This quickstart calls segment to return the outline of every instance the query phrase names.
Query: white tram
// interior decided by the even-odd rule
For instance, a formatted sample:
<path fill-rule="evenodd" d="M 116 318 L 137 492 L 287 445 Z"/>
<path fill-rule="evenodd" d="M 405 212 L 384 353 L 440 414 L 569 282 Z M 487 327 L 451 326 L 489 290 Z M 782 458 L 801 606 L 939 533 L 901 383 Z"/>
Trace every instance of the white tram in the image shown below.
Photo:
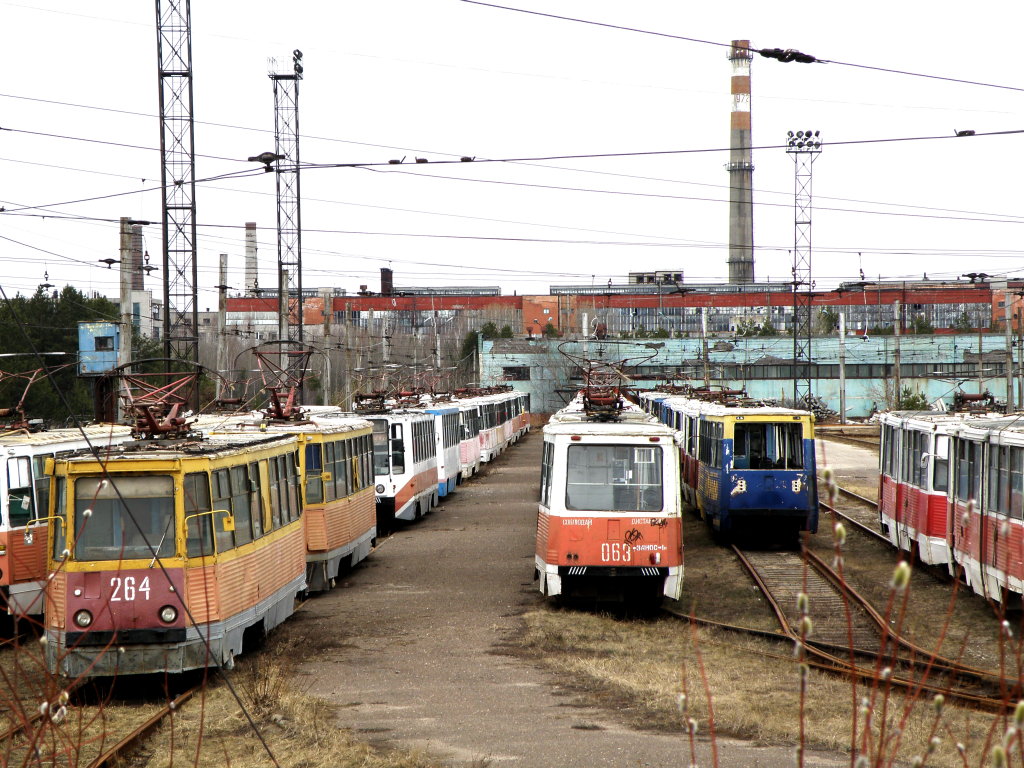
<path fill-rule="evenodd" d="M 418 410 L 392 410 L 374 414 L 361 414 L 371 422 L 373 430 L 373 451 L 378 535 L 391 531 L 395 520 L 411 521 L 423 516 L 436 506 L 438 501 L 438 468 L 435 434 L 434 415 Z"/>

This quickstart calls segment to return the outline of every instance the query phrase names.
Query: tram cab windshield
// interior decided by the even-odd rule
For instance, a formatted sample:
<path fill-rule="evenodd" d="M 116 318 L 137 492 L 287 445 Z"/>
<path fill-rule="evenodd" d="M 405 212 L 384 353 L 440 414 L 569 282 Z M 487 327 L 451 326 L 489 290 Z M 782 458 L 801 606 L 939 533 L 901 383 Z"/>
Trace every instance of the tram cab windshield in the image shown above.
<path fill-rule="evenodd" d="M 611 511 L 660 511 L 663 506 L 662 473 L 662 448 L 654 446 L 580 444 L 568 446 L 566 508 L 570 510 Z"/>
<path fill-rule="evenodd" d="M 803 465 L 803 429 L 801 423 L 737 422 L 734 427 L 734 456 L 733 465 L 735 469 L 800 469 Z"/>
<path fill-rule="evenodd" d="M 114 483 L 98 477 L 82 477 L 75 480 L 74 542 L 74 557 L 78 560 L 105 560 L 142 559 L 154 557 L 172 557 L 175 553 L 173 479 L 165 474 L 135 477 L 118 477 Z"/>

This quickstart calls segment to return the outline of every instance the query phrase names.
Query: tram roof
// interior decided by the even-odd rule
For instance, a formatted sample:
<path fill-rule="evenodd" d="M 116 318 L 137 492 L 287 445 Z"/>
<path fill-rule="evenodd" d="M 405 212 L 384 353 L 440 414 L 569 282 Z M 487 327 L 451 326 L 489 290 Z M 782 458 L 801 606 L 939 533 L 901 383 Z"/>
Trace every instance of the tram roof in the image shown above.
<path fill-rule="evenodd" d="M 131 433 L 130 428 L 122 425 L 106 424 L 84 426 L 80 429 L 76 428 L 64 428 L 32 432 L 24 430 L 17 430 L 0 434 L 0 446 L 30 445 L 43 447 L 61 444 L 82 442 L 87 438 L 89 442 L 101 446 L 105 445 L 110 440 L 116 437 L 119 441 L 129 437 Z"/>
<path fill-rule="evenodd" d="M 155 460 L 170 460 L 199 457 L 213 458 L 263 447 L 293 444 L 297 442 L 295 435 L 278 433 L 258 433 L 205 434 L 192 437 L 149 440 L 133 440 L 119 444 L 101 457 L 108 464 L 124 461 Z M 75 463 L 83 463 L 97 460 L 92 451 L 82 449 L 60 459 Z"/>
<path fill-rule="evenodd" d="M 1018 438 L 1024 438 L 1024 419 L 1018 414 L 1017 416 L 1005 416 L 997 418 L 986 418 L 970 420 L 966 420 L 957 425 L 957 432 L 985 434 L 994 433 L 1010 434 Z"/>
<path fill-rule="evenodd" d="M 778 406 L 738 405 L 731 405 L 682 396 L 670 396 L 661 401 L 663 405 L 678 406 L 695 410 L 702 414 L 716 416 L 742 415 L 787 416 L 811 416 L 809 411 Z"/>
<path fill-rule="evenodd" d="M 644 434 L 674 436 L 674 431 L 659 422 L 637 406 L 627 401 L 623 402 L 621 409 L 612 413 L 608 419 L 602 419 L 600 414 L 594 412 L 586 411 L 581 398 L 577 397 L 564 408 L 554 414 L 544 428 L 544 432 L 550 434 L 567 434 L 574 433 L 610 435 L 635 433 L 642 429 Z"/>
<path fill-rule="evenodd" d="M 373 426 L 365 417 L 352 414 L 337 413 L 328 415 L 313 416 L 300 421 L 266 421 L 261 414 L 248 420 L 242 419 L 226 422 L 222 426 L 212 428 L 208 434 L 216 435 L 253 434 L 258 432 L 262 434 L 337 434 L 369 429 Z"/>
<path fill-rule="evenodd" d="M 915 423 L 920 425 L 933 424 L 949 425 L 954 424 L 970 424 L 1001 421 L 1011 417 L 993 413 L 959 412 L 944 412 L 931 410 L 921 411 L 903 410 L 905 411 L 890 411 L 879 414 L 880 423 L 904 422 Z"/>

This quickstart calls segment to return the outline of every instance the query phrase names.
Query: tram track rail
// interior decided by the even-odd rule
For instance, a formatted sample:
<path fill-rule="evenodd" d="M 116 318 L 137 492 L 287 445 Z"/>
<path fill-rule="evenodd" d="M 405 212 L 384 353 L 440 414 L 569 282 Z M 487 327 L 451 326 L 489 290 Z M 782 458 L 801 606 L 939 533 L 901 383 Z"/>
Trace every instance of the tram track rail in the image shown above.
<path fill-rule="evenodd" d="M 891 547 L 889 539 L 878 530 L 867 523 L 864 519 L 827 502 L 819 501 L 819 507 L 836 516 L 856 530 Z M 877 518 L 876 505 L 875 501 L 839 486 L 838 490 L 840 495 L 853 501 L 859 505 L 870 509 L 870 518 L 874 524 Z"/>
<path fill-rule="evenodd" d="M 884 617 L 834 570 L 811 552 L 746 552 L 734 547 L 737 557 L 767 601 L 777 619 L 779 632 L 769 632 L 718 623 L 719 628 L 802 644 L 808 665 L 816 669 L 901 689 L 914 696 L 940 694 L 973 707 L 990 711 L 1004 711 L 1014 705 L 1021 692 L 1017 682 L 927 651 L 893 632 Z M 814 628 L 810 636 L 801 638 L 799 627 L 805 615 L 797 609 L 798 601 L 805 599 Z"/>

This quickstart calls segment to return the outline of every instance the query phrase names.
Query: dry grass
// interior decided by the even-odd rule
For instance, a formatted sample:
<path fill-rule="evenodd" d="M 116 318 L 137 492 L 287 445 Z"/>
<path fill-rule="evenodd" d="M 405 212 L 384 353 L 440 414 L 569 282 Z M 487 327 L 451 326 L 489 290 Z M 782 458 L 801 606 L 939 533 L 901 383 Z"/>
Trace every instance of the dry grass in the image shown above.
<path fill-rule="evenodd" d="M 350 732 L 335 725 L 335 707 L 296 688 L 289 659 L 296 651 L 287 644 L 275 644 L 272 649 L 256 653 L 240 661 L 230 678 L 278 764 L 284 768 L 439 768 L 439 763 L 420 752 L 377 749 L 354 738 Z M 144 752 L 130 762 L 139 768 L 170 768 L 174 766 L 195 766 L 253 768 L 273 765 L 264 746 L 251 727 L 241 708 L 223 684 L 217 684 L 180 711 L 147 742 Z"/>
<path fill-rule="evenodd" d="M 706 672 L 717 732 L 770 744 L 800 743 L 799 664 L 790 646 L 703 627 L 693 631 L 675 620 L 626 621 L 603 615 L 546 608 L 527 614 L 523 645 L 529 654 L 559 672 L 566 685 L 592 703 L 603 704 L 625 716 L 632 725 L 682 732 L 686 718 L 695 717 L 703 734 L 708 734 L 708 704 L 697 658 L 698 650 Z M 947 703 L 938 711 L 930 699 L 910 700 L 899 693 L 886 693 L 882 683 L 858 684 L 810 670 L 807 674 L 807 700 L 804 709 L 806 746 L 848 751 L 852 748 L 869 757 L 869 765 L 911 764 L 916 756 L 935 768 L 988 764 L 993 749 L 1006 739 L 1007 720 Z M 952 586 L 919 571 L 911 579 L 903 622 L 904 632 L 925 648 L 933 648 L 944 633 L 942 654 L 993 669 L 1019 652 L 1017 639 L 999 638 L 1001 628 L 989 605 L 975 595 L 960 593 L 951 600 Z M 774 619 L 729 550 L 714 543 L 704 525 L 690 515 L 683 520 L 686 543 L 686 585 L 682 608 L 701 617 L 763 629 L 776 629 Z M 888 582 L 897 557 L 874 542 L 850 534 L 843 553 L 847 579 L 881 607 L 893 596 Z M 821 530 L 810 545 L 829 561 L 832 553 L 831 521 L 823 516 Z M 680 712 L 680 694 L 685 692 L 686 712 Z"/>
<path fill-rule="evenodd" d="M 526 614 L 527 629 L 522 642 L 544 663 L 558 671 L 569 687 L 587 698 L 626 713 L 632 725 L 681 732 L 684 718 L 679 709 L 679 693 L 687 690 L 688 716 L 696 718 L 702 733 L 707 733 L 707 703 L 695 661 L 695 650 L 689 629 L 675 620 L 624 621 L 601 615 L 545 609 Z M 798 740 L 798 664 L 784 646 L 715 630 L 697 629 L 696 640 L 705 665 L 714 708 L 717 732 L 771 744 L 796 744 Z M 852 689 L 848 682 L 812 671 L 809 676 L 806 718 L 810 746 L 848 751 L 851 743 Z M 964 765 L 955 744 L 962 741 L 971 764 L 975 764 L 994 717 L 946 705 L 943 713 L 942 742 L 927 763 L 935 767 Z M 931 738 L 935 712 L 928 701 L 909 706 L 901 695 L 888 695 L 888 731 L 891 735 L 908 708 L 910 713 L 898 739 L 892 738 L 886 751 L 903 762 L 923 753 Z M 872 711 L 880 713 L 883 697 L 879 693 Z M 862 685 L 857 692 L 858 699 L 872 693 Z"/>

